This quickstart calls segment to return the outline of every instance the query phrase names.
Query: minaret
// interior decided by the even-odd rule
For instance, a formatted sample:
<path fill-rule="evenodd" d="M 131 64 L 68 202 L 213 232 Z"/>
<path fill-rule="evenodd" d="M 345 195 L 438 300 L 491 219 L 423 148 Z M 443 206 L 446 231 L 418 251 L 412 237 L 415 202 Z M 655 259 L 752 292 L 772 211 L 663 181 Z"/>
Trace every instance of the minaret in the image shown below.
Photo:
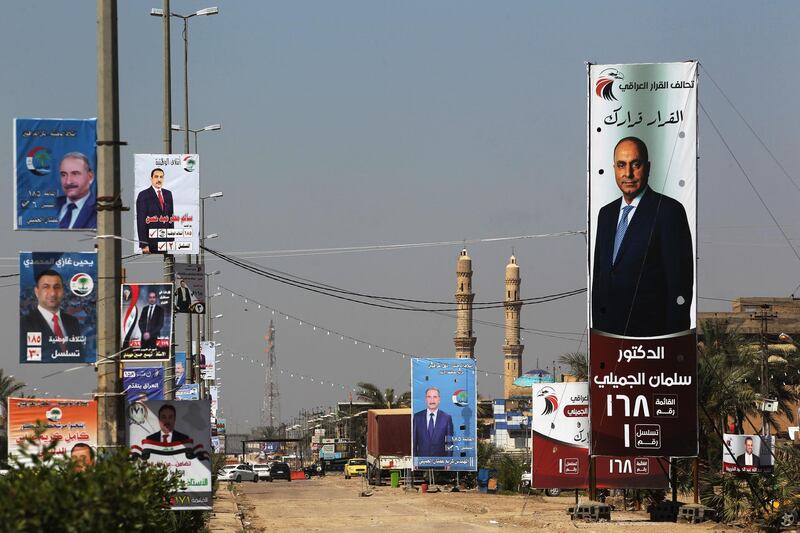
<path fill-rule="evenodd" d="M 455 295 L 457 312 L 456 311 L 457 324 L 456 335 L 454 339 L 456 358 L 474 358 L 474 347 L 477 339 L 473 336 L 472 323 L 472 303 L 474 299 L 471 282 L 472 278 L 472 264 L 465 247 L 461 252 L 457 264 L 457 290 Z"/>
<path fill-rule="evenodd" d="M 508 399 L 515 379 L 521 376 L 521 357 L 524 347 L 521 343 L 520 332 L 520 312 L 522 305 L 520 298 L 520 281 L 519 267 L 513 254 L 505 271 L 505 299 L 504 303 L 505 315 L 505 339 L 503 347 L 504 359 L 504 397 Z"/>

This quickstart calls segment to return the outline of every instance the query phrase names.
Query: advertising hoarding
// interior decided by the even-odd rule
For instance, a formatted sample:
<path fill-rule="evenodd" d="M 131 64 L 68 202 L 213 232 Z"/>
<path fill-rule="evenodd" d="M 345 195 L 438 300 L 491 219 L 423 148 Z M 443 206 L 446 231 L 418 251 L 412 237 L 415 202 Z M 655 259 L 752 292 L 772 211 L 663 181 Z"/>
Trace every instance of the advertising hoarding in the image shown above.
<path fill-rule="evenodd" d="M 412 460 L 414 469 L 437 469 L 459 471 L 477 471 L 477 430 L 476 407 L 477 391 L 474 359 L 447 358 L 412 358 L 411 365 L 412 389 Z"/>
<path fill-rule="evenodd" d="M 97 217 L 95 172 L 96 168 L 96 119 L 72 119 L 18 118 L 14 121 L 14 230 L 95 230 Z"/>
<path fill-rule="evenodd" d="M 21 452 L 24 448 L 29 452 L 36 452 L 41 456 L 41 449 L 57 439 L 55 454 L 65 456 L 77 455 L 79 450 L 88 446 L 95 451 L 97 444 L 97 401 L 89 400 L 40 398 L 19 398 L 9 397 L 8 402 L 8 446 L 9 462 L 19 459 L 23 464 L 30 464 L 29 460 L 22 457 Z M 37 424 L 44 426 L 44 432 L 39 438 L 39 443 L 32 448 L 28 447 L 26 440 L 34 437 Z"/>
<path fill-rule="evenodd" d="M 199 264 L 179 263 L 174 263 L 174 275 L 175 295 L 174 307 L 176 313 L 204 314 L 206 302 L 204 265 Z"/>
<path fill-rule="evenodd" d="M 696 316 L 697 121 L 697 62 L 624 65 L 589 65 L 588 193 L 589 246 L 588 251 L 590 342 L 591 454 L 617 456 L 693 456 L 697 454 Z"/>
<path fill-rule="evenodd" d="M 123 341 L 121 361 L 167 361 L 171 355 L 172 316 L 172 283 L 131 283 L 122 285 L 121 312 L 121 336 Z"/>
<path fill-rule="evenodd" d="M 158 401 L 136 402 L 129 404 L 127 410 L 129 443 L 132 458 L 165 465 L 171 470 L 181 474 L 182 488 L 170 498 L 170 509 L 175 510 L 212 510 L 211 465 L 211 450 L 209 418 L 209 402 L 204 400 L 178 402 L 174 401 Z"/>
<path fill-rule="evenodd" d="M 91 363 L 96 361 L 97 320 L 96 307 L 97 254 L 93 252 L 19 252 L 20 274 L 20 330 L 19 351 L 20 363 Z"/>
<path fill-rule="evenodd" d="M 199 234 L 201 227 L 199 216 L 199 158 L 197 154 L 135 154 L 135 196 L 134 221 L 135 253 L 154 253 L 183 255 L 199 253 Z"/>
<path fill-rule="evenodd" d="M 772 473 L 774 465 L 775 441 L 773 436 L 755 435 L 724 434 L 723 455 L 723 472 L 735 472 L 752 474 L 757 473 Z"/>
<path fill-rule="evenodd" d="M 164 369 L 161 367 L 129 367 L 127 366 L 123 368 L 123 390 L 126 395 L 128 403 L 136 401 L 155 400 L 159 400 L 163 399 L 164 393 Z"/>
<path fill-rule="evenodd" d="M 542 489 L 553 488 L 568 489 L 589 487 L 589 386 L 587 382 L 571 382 L 567 383 L 540 383 L 532 385 L 532 487 Z M 600 456 L 595 458 L 597 488 L 610 488 L 668 489 L 669 462 L 663 458 L 649 457 L 614 457 Z"/>

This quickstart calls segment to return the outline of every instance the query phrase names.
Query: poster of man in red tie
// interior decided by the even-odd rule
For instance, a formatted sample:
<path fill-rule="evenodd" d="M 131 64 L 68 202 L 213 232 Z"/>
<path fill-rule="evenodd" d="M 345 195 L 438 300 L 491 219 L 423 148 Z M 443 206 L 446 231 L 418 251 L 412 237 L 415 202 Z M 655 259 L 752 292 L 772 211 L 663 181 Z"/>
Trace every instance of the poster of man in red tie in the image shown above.
<path fill-rule="evenodd" d="M 135 154 L 135 165 L 135 252 L 146 254 L 197 254 L 199 250 L 199 159 L 197 154 Z"/>
<path fill-rule="evenodd" d="M 96 295 L 95 286 L 97 277 L 96 252 L 21 252 L 19 256 L 20 280 L 20 330 L 19 345 L 20 363 L 90 363 L 96 361 Z"/>
<path fill-rule="evenodd" d="M 158 283 L 148 284 L 133 283 L 122 285 L 121 318 L 122 353 L 121 361 L 163 361 L 170 359 L 171 347 L 172 315 L 172 295 L 173 283 Z"/>

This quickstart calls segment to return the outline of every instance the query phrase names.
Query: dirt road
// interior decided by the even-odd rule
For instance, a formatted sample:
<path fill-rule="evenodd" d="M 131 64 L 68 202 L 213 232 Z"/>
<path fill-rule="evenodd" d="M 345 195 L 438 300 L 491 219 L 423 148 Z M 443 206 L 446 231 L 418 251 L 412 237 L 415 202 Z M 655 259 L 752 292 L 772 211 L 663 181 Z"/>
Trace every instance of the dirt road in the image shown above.
<path fill-rule="evenodd" d="M 355 531 L 407 532 L 434 531 L 441 533 L 457 527 L 459 531 L 493 531 L 497 530 L 571 532 L 576 530 L 595 531 L 655 532 L 726 530 L 718 524 L 708 523 L 699 525 L 650 523 L 645 512 L 613 512 L 611 523 L 570 522 L 565 509 L 574 502 L 574 495 L 557 497 L 488 495 L 475 492 L 445 492 L 424 494 L 385 487 L 369 487 L 359 478 L 346 480 L 339 474 L 309 480 L 281 481 L 239 484 L 239 503 L 253 529 L 265 531 Z M 373 495 L 366 497 L 360 496 L 361 490 L 369 490 Z"/>

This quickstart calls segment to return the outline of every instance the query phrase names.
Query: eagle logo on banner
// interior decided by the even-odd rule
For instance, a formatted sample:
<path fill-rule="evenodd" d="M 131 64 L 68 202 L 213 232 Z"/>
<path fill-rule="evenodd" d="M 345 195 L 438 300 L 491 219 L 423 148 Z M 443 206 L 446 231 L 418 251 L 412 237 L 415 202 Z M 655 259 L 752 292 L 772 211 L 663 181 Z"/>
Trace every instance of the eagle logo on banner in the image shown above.
<path fill-rule="evenodd" d="M 537 397 L 544 397 L 545 407 L 541 415 L 549 415 L 555 412 L 558 408 L 558 399 L 556 395 L 554 390 L 550 387 L 543 387 L 537 395 Z"/>
<path fill-rule="evenodd" d="M 613 93 L 613 84 L 615 80 L 621 80 L 625 78 L 616 68 L 609 68 L 602 71 L 596 83 L 595 90 L 596 95 L 599 97 L 609 101 L 617 101 L 617 99 Z"/>

